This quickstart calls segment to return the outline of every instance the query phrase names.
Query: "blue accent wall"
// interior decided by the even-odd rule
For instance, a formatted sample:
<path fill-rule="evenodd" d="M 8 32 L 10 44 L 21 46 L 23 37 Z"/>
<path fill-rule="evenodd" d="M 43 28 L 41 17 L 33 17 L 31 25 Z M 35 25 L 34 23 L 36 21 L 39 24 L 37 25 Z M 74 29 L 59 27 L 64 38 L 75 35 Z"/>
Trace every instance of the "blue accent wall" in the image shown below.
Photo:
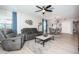
<path fill-rule="evenodd" d="M 12 12 L 12 30 L 17 33 L 17 12 Z"/>

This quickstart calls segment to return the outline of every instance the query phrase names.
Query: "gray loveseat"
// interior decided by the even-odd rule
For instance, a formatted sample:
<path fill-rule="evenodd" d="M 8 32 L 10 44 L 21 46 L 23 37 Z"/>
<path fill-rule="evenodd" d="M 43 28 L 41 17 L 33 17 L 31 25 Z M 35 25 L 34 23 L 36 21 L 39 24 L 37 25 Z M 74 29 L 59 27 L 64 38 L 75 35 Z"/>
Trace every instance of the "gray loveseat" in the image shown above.
<path fill-rule="evenodd" d="M 24 33 L 24 40 L 27 40 L 25 41 L 35 39 L 35 37 L 43 34 L 44 33 L 39 31 L 35 28 L 23 28 L 21 31 L 23 35 Z"/>
<path fill-rule="evenodd" d="M 4 30 L 0 30 L 0 37 L 1 45 L 4 50 L 11 51 L 21 49 L 24 43 L 23 35 L 18 35 L 15 33 L 10 29 L 6 29 Z"/>

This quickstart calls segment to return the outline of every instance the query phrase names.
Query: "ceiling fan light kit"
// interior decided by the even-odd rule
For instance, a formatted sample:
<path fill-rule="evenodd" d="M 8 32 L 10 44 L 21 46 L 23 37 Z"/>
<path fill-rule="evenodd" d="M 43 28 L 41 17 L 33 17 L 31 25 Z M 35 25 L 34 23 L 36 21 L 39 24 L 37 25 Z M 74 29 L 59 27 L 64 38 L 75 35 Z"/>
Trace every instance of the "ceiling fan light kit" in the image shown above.
<path fill-rule="evenodd" d="M 53 9 L 52 5 L 49 5 L 45 6 L 41 6 L 43 7 L 39 6 L 35 6 L 41 10 L 37 10 L 36 12 L 41 12 L 42 10 L 42 14 L 45 14 L 45 12 L 53 12 L 54 7 Z"/>

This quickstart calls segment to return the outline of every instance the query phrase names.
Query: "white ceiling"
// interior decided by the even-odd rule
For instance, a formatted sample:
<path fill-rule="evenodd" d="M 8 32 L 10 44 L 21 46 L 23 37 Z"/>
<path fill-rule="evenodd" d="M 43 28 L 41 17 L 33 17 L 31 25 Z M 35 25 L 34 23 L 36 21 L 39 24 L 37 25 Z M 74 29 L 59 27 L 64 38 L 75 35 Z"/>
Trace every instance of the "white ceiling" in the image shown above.
<path fill-rule="evenodd" d="M 55 7 L 54 12 L 50 13 L 49 14 L 48 12 L 46 17 L 49 17 L 47 18 L 52 17 L 53 17 L 54 14 L 58 15 L 62 15 L 68 17 L 76 18 L 79 17 L 79 6 L 73 5 L 54 5 L 54 9 Z M 0 8 L 5 9 L 11 11 L 19 11 L 30 15 L 36 17 L 40 17 L 41 15 L 41 13 L 39 12 L 34 12 L 38 10 L 39 9 L 34 6 L 36 5 L 0 5 Z"/>
<path fill-rule="evenodd" d="M 19 11 L 25 13 L 30 14 L 34 13 L 37 8 L 34 6 L 26 5 L 28 6 L 24 5 L 4 5 L 0 6 L 0 8 L 5 9 L 11 11 Z"/>
<path fill-rule="evenodd" d="M 5 9 L 11 11 L 19 11 L 27 14 L 35 17 L 42 17 L 42 12 L 34 12 L 38 10 L 40 10 L 34 5 L 1 5 L 0 7 L 1 9 Z M 51 15 L 53 13 L 48 13 L 48 15 Z M 41 6 L 41 5 L 40 4 L 40 6 Z"/>

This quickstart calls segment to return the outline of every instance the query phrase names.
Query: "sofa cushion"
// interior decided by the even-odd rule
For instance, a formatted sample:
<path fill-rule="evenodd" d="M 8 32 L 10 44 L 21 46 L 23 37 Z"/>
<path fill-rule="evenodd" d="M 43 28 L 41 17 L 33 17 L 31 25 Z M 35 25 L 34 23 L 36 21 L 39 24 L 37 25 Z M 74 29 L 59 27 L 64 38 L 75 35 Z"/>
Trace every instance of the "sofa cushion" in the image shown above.
<path fill-rule="evenodd" d="M 16 37 L 18 35 L 15 33 L 9 33 L 11 34 L 7 34 L 6 37 L 9 38 Z"/>
<path fill-rule="evenodd" d="M 2 32 L 5 37 L 6 38 L 10 37 L 14 37 L 18 34 L 14 33 L 11 29 L 3 29 Z"/>

